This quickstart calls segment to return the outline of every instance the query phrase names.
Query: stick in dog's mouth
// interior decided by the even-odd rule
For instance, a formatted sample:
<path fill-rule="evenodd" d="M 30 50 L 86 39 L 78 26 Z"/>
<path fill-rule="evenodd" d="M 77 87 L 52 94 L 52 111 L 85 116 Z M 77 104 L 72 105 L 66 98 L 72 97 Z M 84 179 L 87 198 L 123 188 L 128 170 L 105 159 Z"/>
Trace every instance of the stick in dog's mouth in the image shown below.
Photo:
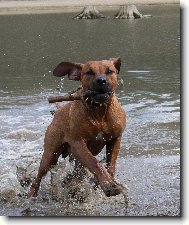
<path fill-rule="evenodd" d="M 109 99 L 112 95 L 113 94 L 112 91 L 104 92 L 97 92 L 92 90 L 88 90 L 88 92 L 87 90 L 83 96 L 84 101 L 87 103 L 96 104 L 97 107 L 99 103 L 99 106 L 103 104 L 106 104 L 107 103 Z"/>

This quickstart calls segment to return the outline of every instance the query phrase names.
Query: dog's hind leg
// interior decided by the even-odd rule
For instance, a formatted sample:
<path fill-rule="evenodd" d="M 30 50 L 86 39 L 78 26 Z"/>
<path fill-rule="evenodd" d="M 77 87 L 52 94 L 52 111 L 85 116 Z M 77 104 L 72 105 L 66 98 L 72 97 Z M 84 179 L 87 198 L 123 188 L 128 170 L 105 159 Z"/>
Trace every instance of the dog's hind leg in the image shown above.
<path fill-rule="evenodd" d="M 44 150 L 44 152 L 41 161 L 37 176 L 33 183 L 32 184 L 30 190 L 28 194 L 28 197 L 36 197 L 39 189 L 41 180 L 44 175 L 46 175 L 46 174 L 53 165 L 56 165 L 59 157 L 62 152 L 61 146 L 62 144 L 62 135 L 59 134 L 59 138 L 58 135 L 56 127 L 57 129 L 57 127 L 51 124 L 48 128 L 45 135 Z"/>

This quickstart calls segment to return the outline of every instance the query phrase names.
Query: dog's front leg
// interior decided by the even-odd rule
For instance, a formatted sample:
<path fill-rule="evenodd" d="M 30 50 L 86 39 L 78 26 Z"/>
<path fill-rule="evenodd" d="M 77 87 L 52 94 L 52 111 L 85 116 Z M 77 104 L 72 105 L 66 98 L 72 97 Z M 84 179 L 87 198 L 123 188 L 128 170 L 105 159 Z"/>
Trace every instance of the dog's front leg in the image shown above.
<path fill-rule="evenodd" d="M 114 177 L 115 173 L 116 162 L 118 155 L 120 147 L 121 137 L 120 135 L 120 137 L 113 139 L 108 142 L 106 146 L 106 158 L 107 170 L 112 177 Z"/>
<path fill-rule="evenodd" d="M 92 154 L 87 147 L 87 146 L 84 140 L 79 141 L 69 142 L 71 146 L 71 151 L 75 158 L 81 162 L 85 167 L 89 169 L 90 172 L 94 174 L 94 175 L 97 179 L 102 189 L 106 195 L 107 197 L 112 196 L 120 194 L 122 191 L 122 187 L 113 180 L 111 176 L 106 169 Z"/>

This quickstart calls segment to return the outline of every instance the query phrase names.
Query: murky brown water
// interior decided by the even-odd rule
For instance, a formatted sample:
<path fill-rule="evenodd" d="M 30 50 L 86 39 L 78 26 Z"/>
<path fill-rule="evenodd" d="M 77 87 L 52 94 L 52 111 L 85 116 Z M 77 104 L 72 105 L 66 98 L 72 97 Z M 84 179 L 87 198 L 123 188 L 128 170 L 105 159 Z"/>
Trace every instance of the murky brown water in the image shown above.
<path fill-rule="evenodd" d="M 145 14 L 153 14 L 152 18 L 137 20 L 122 20 L 106 19 L 89 21 L 83 20 L 78 21 L 70 19 L 74 14 L 57 14 L 0 16 L 0 117 L 1 121 L 0 148 L 0 155 L 1 184 L 0 199 L 1 203 L 0 214 L 13 216 L 28 215 L 42 216 L 47 215 L 99 215 L 104 216 L 108 215 L 125 216 L 167 215 L 171 216 L 180 215 L 180 13 L 179 5 L 168 5 L 164 6 L 142 6 L 138 8 Z M 130 203 L 126 211 L 122 196 L 106 198 L 100 190 L 94 191 L 89 185 L 83 193 L 88 193 L 85 203 L 78 203 L 71 200 L 63 203 L 64 197 L 57 202 L 51 198 L 50 175 L 43 181 L 43 187 L 37 199 L 27 200 L 13 196 L 24 191 L 17 180 L 16 171 L 16 166 L 27 167 L 30 175 L 35 174 L 42 152 L 44 132 L 52 118 L 49 112 L 55 106 L 50 106 L 47 101 L 48 96 L 67 92 L 77 87 L 80 83 L 68 81 L 66 78 L 61 80 L 53 77 L 51 72 L 59 62 L 64 61 L 84 62 L 93 59 L 104 59 L 118 56 L 122 57 L 122 64 L 120 78 L 124 80 L 124 85 L 119 87 L 117 95 L 127 113 L 127 128 L 123 137 L 116 176 L 119 181 L 128 187 Z M 104 12 L 105 15 L 112 16 L 115 12 Z M 84 186 L 89 183 L 85 181 Z M 64 160 L 59 160 L 64 164 Z"/>

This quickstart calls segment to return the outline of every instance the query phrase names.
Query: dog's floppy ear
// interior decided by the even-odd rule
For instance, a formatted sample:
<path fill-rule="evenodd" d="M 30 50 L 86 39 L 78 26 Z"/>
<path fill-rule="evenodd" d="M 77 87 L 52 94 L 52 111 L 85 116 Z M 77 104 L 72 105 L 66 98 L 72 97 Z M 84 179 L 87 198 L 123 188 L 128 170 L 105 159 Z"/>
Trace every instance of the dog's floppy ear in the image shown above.
<path fill-rule="evenodd" d="M 119 75 L 121 64 L 121 58 L 119 57 L 117 58 L 110 58 L 111 61 L 113 61 L 114 65 L 118 72 Z"/>
<path fill-rule="evenodd" d="M 81 72 L 83 64 L 68 62 L 61 62 L 60 65 L 59 63 L 55 69 L 54 68 L 53 75 L 59 77 L 67 75 L 69 76 L 67 77 L 71 80 L 77 80 L 77 81 L 81 79 Z"/>

